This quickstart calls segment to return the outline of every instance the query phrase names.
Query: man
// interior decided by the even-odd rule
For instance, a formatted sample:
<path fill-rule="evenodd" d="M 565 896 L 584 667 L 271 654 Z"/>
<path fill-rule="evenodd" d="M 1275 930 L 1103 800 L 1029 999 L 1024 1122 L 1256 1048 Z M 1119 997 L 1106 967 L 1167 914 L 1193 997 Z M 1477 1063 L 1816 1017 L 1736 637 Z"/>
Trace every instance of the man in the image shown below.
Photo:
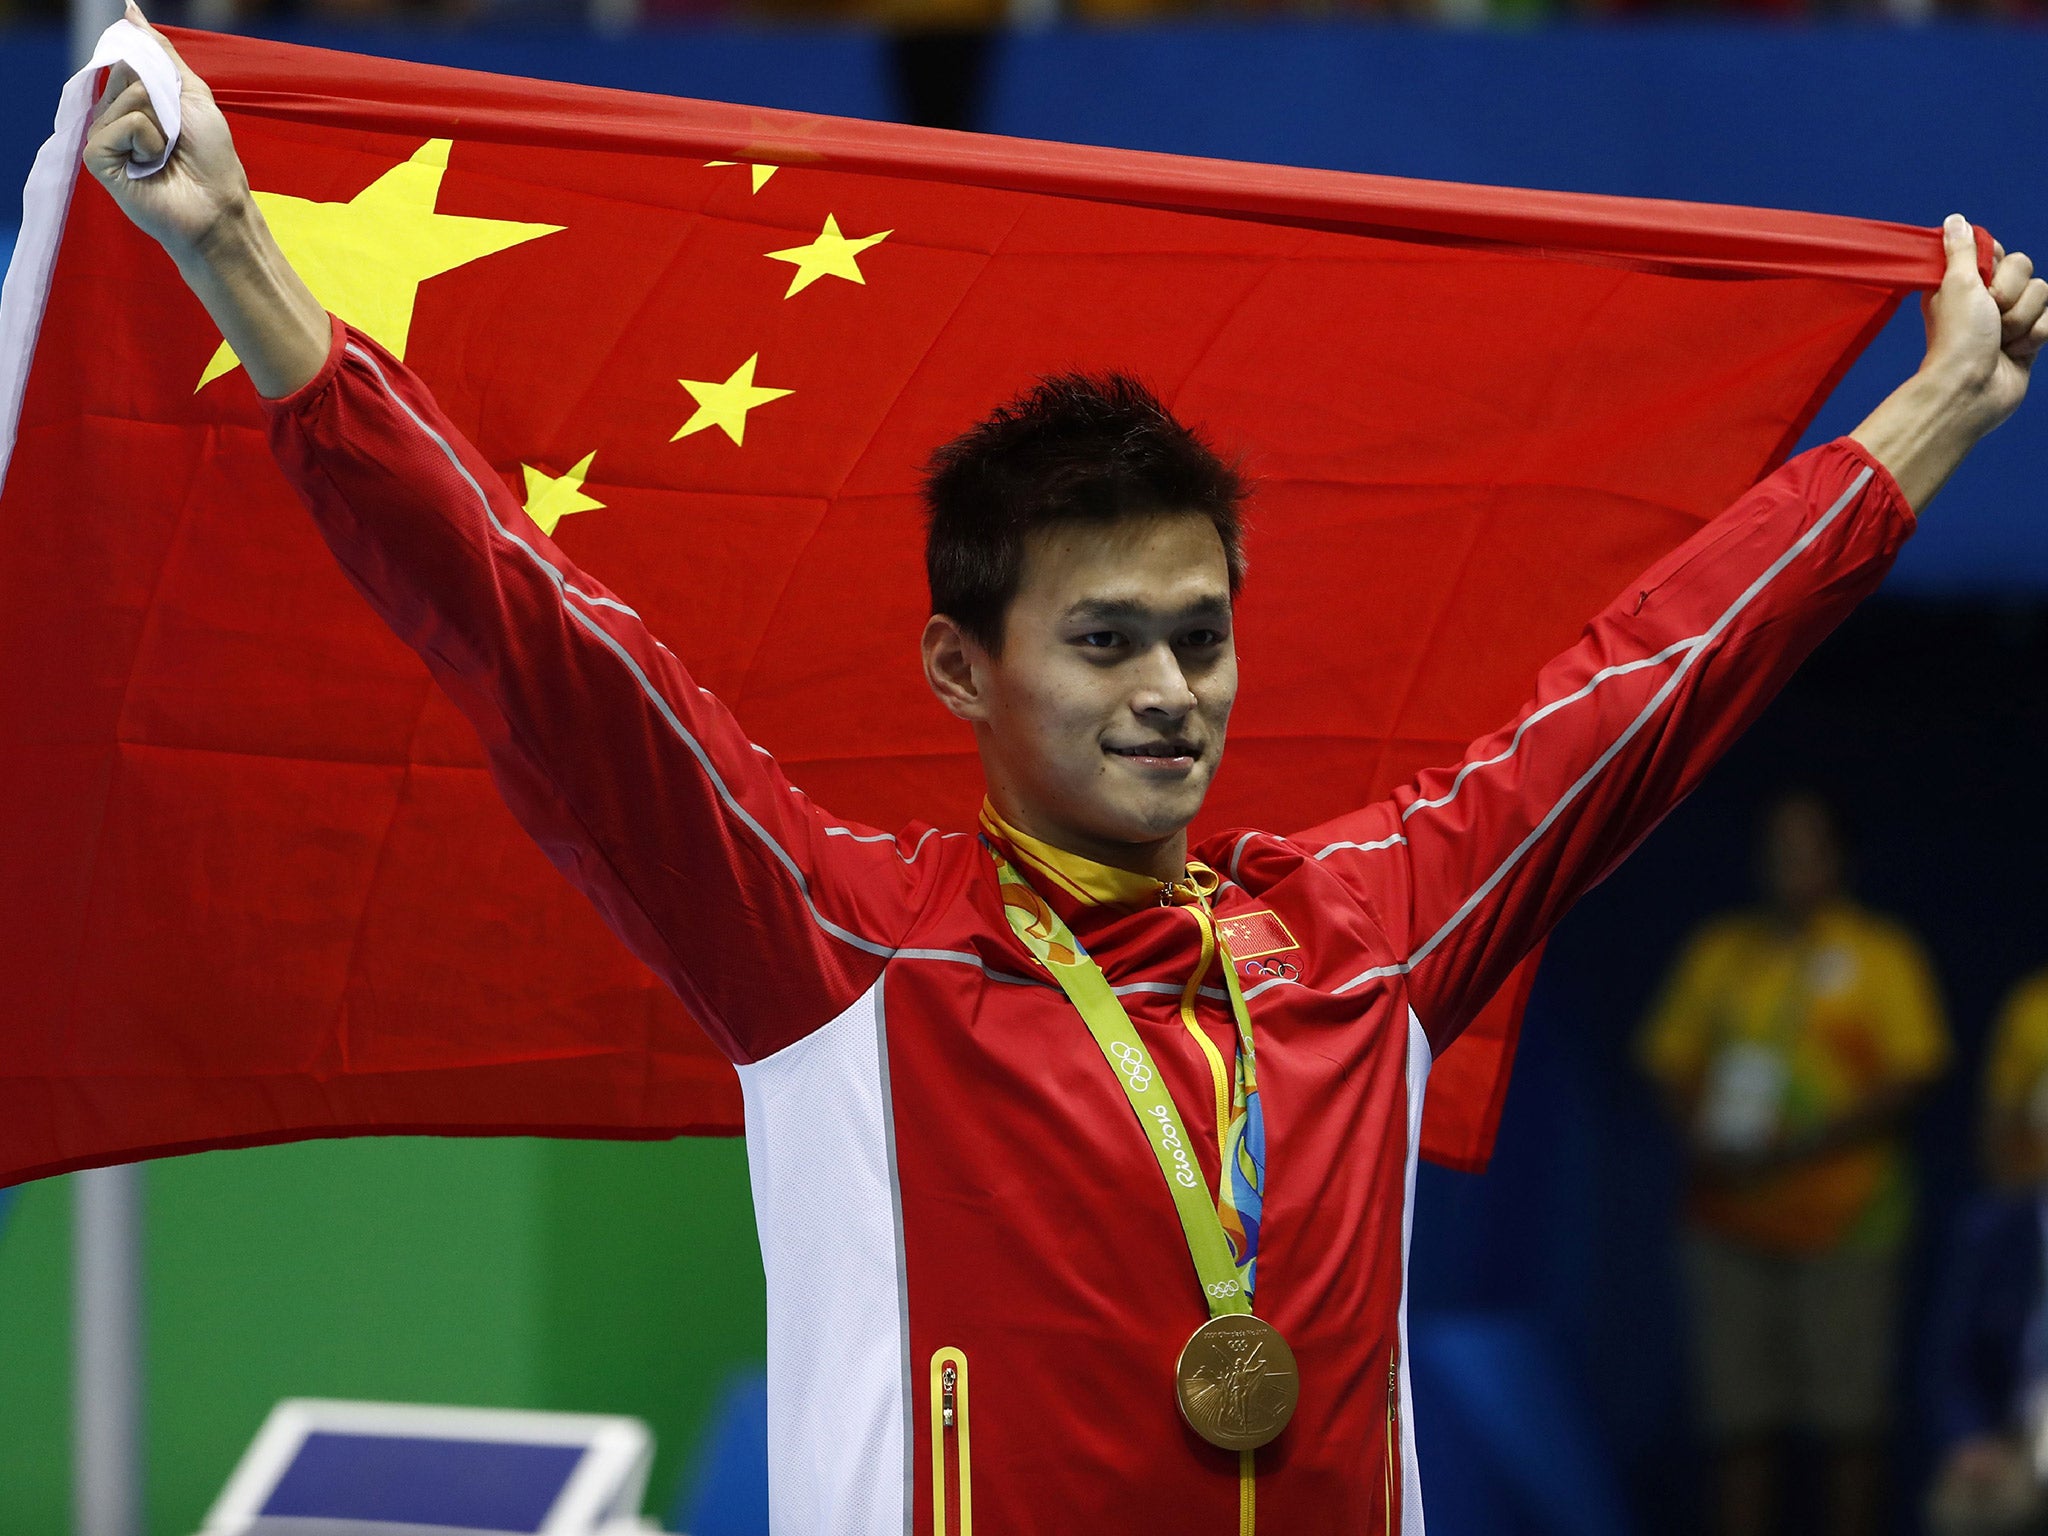
<path fill-rule="evenodd" d="M 184 78 L 184 135 L 160 175 L 127 176 L 164 146 L 144 91 L 117 71 L 85 150 L 93 174 L 174 259 L 267 399 L 274 450 L 351 579 L 475 723 L 514 814 L 739 1065 L 768 1293 L 772 1511 L 778 1531 L 822 1532 L 1004 1532 L 1420 1529 L 1401 1340 L 1407 1215 L 1427 1067 L 1570 902 L 1650 830 L 1824 632 L 1875 584 L 1924 503 L 1974 441 L 2016 407 L 2048 327 L 2048 290 L 2015 255 L 1987 293 L 1958 224 L 1926 365 L 1848 441 L 1805 456 L 1656 568 L 1539 678 L 1533 708 L 1453 771 L 1294 839 L 1239 829 L 1190 851 L 1185 831 L 1218 767 L 1238 676 L 1231 635 L 1241 487 L 1197 439 L 1127 381 L 1051 381 L 942 452 L 935 467 L 924 670 L 937 698 L 976 733 L 990 792 L 981 838 L 852 827 L 808 802 L 624 605 L 545 539 L 401 364 L 327 315 L 277 253 L 203 83 Z"/>
<path fill-rule="evenodd" d="M 1691 941 L 1642 1037 L 1645 1067 L 1660 1083 L 1692 1154 L 1688 1244 L 1703 1421 L 1716 1450 L 1717 1530 L 1723 1536 L 1763 1536 L 1777 1528 L 1779 1471 L 1788 1431 L 1810 1434 L 1827 1454 L 1825 1530 L 1836 1536 L 1873 1536 L 1885 1524 L 1883 1436 L 1890 1418 L 1898 1268 L 1911 1213 L 1908 1169 L 1900 1135 L 1905 1110 L 1946 1064 L 1950 1045 L 1930 967 L 1910 933 L 1849 900 L 1844 842 L 1833 807 L 1808 791 L 1781 794 L 1764 815 L 1758 849 L 1763 906 L 1711 920 Z"/>

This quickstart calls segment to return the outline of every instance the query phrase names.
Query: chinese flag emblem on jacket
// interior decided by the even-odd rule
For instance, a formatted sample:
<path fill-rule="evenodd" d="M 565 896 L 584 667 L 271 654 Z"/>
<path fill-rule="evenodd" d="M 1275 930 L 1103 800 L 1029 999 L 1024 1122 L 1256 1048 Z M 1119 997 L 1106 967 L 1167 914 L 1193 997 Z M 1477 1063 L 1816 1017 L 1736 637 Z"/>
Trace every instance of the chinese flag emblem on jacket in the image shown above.
<path fill-rule="evenodd" d="M 546 532 L 623 596 L 815 800 L 867 823 L 972 826 L 980 779 L 969 738 L 928 696 L 914 657 L 925 612 L 918 485 L 927 454 L 1047 371 L 1131 371 L 1256 477 L 1238 714 L 1205 822 L 1296 830 L 1378 796 L 1511 716 L 1543 663 L 1631 578 L 1774 464 L 1904 292 L 1939 280 L 1937 233 L 1837 218 L 1464 187 L 1006 141 L 492 77 L 184 32 L 176 42 L 218 95 L 268 221 L 321 300 L 418 371 Z M 377 1131 L 655 1136 L 738 1129 L 737 1083 L 683 1010 L 601 925 L 497 802 L 471 729 L 347 583 L 271 461 L 243 371 L 162 253 L 74 170 L 52 184 L 33 184 L 0 334 L 0 512 L 10 533 L 0 663 L 8 808 L 0 849 L 0 966 L 11 986 L 0 1050 L 0 1183 L 173 1150 Z M 1424 1149 L 1460 1166 L 1484 1160 L 1505 1084 L 1527 967 L 1433 1073 Z"/>

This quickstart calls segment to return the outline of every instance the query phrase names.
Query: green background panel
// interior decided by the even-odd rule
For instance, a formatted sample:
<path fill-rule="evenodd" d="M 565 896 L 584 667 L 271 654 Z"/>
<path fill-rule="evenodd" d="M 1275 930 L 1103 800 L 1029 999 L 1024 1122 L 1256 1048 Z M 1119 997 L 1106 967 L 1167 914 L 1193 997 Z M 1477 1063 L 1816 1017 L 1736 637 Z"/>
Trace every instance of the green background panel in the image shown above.
<path fill-rule="evenodd" d="M 191 1536 L 272 1403 L 288 1395 L 328 1396 L 637 1414 L 653 1426 L 657 1448 L 649 1511 L 665 1516 L 711 1407 L 731 1374 L 759 1363 L 764 1349 L 763 1286 L 741 1142 L 705 1139 L 652 1144 L 413 1138 L 372 1138 L 190 1156 L 145 1168 L 149 1536 Z M 62 1536 L 69 1530 L 69 1181 L 53 1180 L 24 1189 L 0 1240 L 0 1530 L 11 1536 Z"/>

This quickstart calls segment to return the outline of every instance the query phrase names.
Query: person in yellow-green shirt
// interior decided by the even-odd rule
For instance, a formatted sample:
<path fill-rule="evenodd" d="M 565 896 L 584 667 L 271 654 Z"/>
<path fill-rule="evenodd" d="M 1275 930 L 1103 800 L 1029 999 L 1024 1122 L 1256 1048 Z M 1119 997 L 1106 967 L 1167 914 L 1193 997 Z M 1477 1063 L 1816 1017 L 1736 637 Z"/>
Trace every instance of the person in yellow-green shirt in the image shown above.
<path fill-rule="evenodd" d="M 1941 1455 L 1925 1509 L 1930 1536 L 2037 1536 L 2048 1531 L 2048 1041 L 2048 971 L 2023 980 L 2008 996 L 1993 1030 L 1984 1075 L 1983 1150 L 1994 1188 L 1971 1200 L 1954 1226 L 1936 1299 L 1929 1357 L 1930 1398 Z"/>
<path fill-rule="evenodd" d="M 1801 1430 L 1826 1446 L 1829 1536 L 1875 1534 L 1884 1519 L 1881 1441 L 1889 1413 L 1898 1257 L 1911 1218 L 1909 1171 L 1899 1132 L 1910 1102 L 1947 1065 L 1948 1037 L 1930 967 L 1919 945 L 1901 926 L 1857 907 L 1848 897 L 1843 840 L 1836 814 L 1822 798 L 1800 791 L 1782 796 L 1766 814 L 1759 856 L 1765 903 L 1706 923 L 1686 949 L 1641 1037 L 1642 1063 L 1663 1089 L 1690 1153 L 1687 1266 L 1692 1284 L 1702 1415 L 1717 1455 L 1715 1520 L 1718 1536 L 1761 1536 L 1775 1527 L 1784 1434 Z"/>
<path fill-rule="evenodd" d="M 1986 1064 L 1983 1133 L 1986 1164 L 1995 1182 L 2010 1190 L 2030 1189 L 2048 1183 L 2048 971 L 2041 971 L 2020 982 L 2008 996 L 1996 1023 Z"/>

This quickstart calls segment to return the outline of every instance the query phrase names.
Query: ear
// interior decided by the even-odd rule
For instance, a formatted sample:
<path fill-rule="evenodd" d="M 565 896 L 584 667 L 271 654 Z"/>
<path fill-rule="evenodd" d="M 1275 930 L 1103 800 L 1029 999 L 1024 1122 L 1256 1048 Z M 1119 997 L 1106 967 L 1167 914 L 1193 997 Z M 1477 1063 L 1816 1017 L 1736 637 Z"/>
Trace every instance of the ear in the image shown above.
<path fill-rule="evenodd" d="M 988 717 L 987 691 L 989 659 L 984 648 L 953 619 L 940 613 L 930 616 L 921 639 L 922 661 L 927 682 L 935 696 L 955 717 L 971 722 L 982 722 Z"/>

